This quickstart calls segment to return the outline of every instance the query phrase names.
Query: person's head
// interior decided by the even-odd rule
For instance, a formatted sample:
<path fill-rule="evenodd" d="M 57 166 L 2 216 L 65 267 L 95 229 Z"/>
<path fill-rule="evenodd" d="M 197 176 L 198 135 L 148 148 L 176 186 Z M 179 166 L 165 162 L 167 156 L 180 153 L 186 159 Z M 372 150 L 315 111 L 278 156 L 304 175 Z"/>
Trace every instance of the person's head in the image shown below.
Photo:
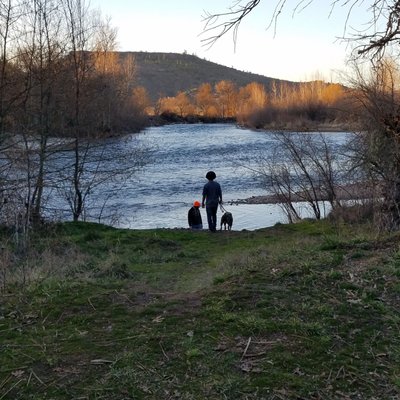
<path fill-rule="evenodd" d="M 199 208 L 201 204 L 200 203 L 200 202 L 196 200 L 197 201 L 194 201 L 193 205 L 195 208 Z"/>
<path fill-rule="evenodd" d="M 207 179 L 210 181 L 213 181 L 216 177 L 216 175 L 214 171 L 209 171 L 208 173 L 207 171 L 206 178 Z"/>

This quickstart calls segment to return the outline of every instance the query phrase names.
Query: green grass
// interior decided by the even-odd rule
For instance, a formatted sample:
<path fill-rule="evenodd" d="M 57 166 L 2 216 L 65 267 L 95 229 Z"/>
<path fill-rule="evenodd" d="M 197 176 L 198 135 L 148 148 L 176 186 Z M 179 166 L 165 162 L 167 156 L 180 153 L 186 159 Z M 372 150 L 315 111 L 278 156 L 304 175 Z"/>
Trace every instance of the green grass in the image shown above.
<path fill-rule="evenodd" d="M 0 399 L 332 399 L 400 399 L 400 337 L 399 332 L 400 254 L 397 234 L 377 236 L 369 227 L 337 227 L 323 221 L 278 226 L 253 232 L 193 232 L 186 230 L 119 230 L 96 224 L 76 223 L 63 224 L 35 238 L 28 257 L 16 259 L 2 279 L 0 314 Z"/>

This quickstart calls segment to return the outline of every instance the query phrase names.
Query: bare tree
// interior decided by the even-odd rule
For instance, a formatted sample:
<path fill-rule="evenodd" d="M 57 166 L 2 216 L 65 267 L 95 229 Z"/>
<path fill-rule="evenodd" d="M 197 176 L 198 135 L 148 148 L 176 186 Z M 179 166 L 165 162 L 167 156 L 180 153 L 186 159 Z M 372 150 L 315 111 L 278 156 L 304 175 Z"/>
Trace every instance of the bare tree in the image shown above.
<path fill-rule="evenodd" d="M 7 126 L 11 121 L 11 112 L 17 101 L 21 99 L 22 93 L 20 93 L 21 85 L 19 82 L 21 77 L 16 67 L 12 65 L 11 61 L 13 57 L 13 53 L 11 47 L 16 38 L 17 33 L 15 32 L 14 27 L 21 14 L 21 9 L 20 4 L 15 4 L 12 0 L 0 1 L 0 222 L 10 217 L 5 215 L 6 205 L 9 201 L 10 187 L 10 172 L 12 169 L 12 164 L 6 154 L 9 151 L 11 144 L 7 139 Z"/>
<path fill-rule="evenodd" d="M 307 203 L 316 219 L 321 219 L 325 215 L 322 202 L 327 201 L 332 209 L 342 206 L 338 198 L 337 192 L 345 178 L 345 170 L 342 165 L 339 170 L 338 159 L 341 153 L 329 143 L 323 134 L 304 134 L 284 132 L 274 133 L 275 144 L 272 158 L 260 160 L 258 171 L 263 178 L 267 188 L 272 189 L 275 199 L 283 208 L 290 222 L 294 222 L 302 217 L 296 208 L 294 203 L 303 202 Z"/>
<path fill-rule="evenodd" d="M 207 83 L 203 83 L 205 84 L 200 85 L 197 90 L 195 96 L 195 100 L 196 104 L 201 116 L 207 116 L 205 117 L 215 116 L 215 100 L 211 84 Z"/>
<path fill-rule="evenodd" d="M 149 97 L 149 95 L 146 89 L 142 86 L 136 86 L 132 91 L 132 105 L 136 110 L 136 114 L 141 117 L 143 117 L 150 108 L 151 106 L 151 101 Z"/>
<path fill-rule="evenodd" d="M 193 112 L 193 107 L 190 100 L 188 96 L 185 92 L 181 91 L 180 90 L 175 97 L 175 101 L 176 107 L 180 116 L 183 117 Z"/>
<path fill-rule="evenodd" d="M 12 61 L 15 56 L 15 41 L 17 40 L 19 33 L 15 28 L 18 20 L 21 16 L 22 12 L 22 3 L 10 0 L 0 2 L 0 145 L 4 136 L 7 125 L 7 119 L 13 107 L 22 96 L 21 89 L 21 85 L 17 83 L 21 76 L 18 72 L 18 69 L 13 66 Z"/>
<path fill-rule="evenodd" d="M 62 124 L 59 105 L 62 100 L 63 92 L 60 83 L 60 75 L 64 67 L 63 58 L 65 46 L 65 36 L 62 30 L 62 15 L 54 2 L 49 0 L 36 0 L 24 3 L 24 13 L 19 22 L 23 25 L 25 35 L 19 39 L 18 60 L 24 73 L 27 90 L 25 99 L 18 113 L 18 124 L 15 128 L 25 136 L 24 142 L 27 156 L 32 155 L 28 162 L 32 168 L 29 172 L 26 197 L 27 212 L 26 221 L 30 220 L 35 224 L 39 222 L 43 204 L 43 197 L 45 185 L 46 169 L 46 163 L 49 141 L 49 137 L 59 130 Z M 32 153 L 33 138 L 37 145 Z"/>
<path fill-rule="evenodd" d="M 386 49 L 392 45 L 398 45 L 400 40 L 400 0 L 377 0 L 370 2 L 366 2 L 363 0 L 330 0 L 331 15 L 336 7 L 344 7 L 347 11 L 347 17 L 344 26 L 345 33 L 347 32 L 348 24 L 355 7 L 364 7 L 370 15 L 369 20 L 365 22 L 362 26 L 346 35 L 346 39 L 357 43 L 356 50 L 356 54 L 364 56 L 371 56 L 376 59 L 381 58 L 384 54 Z M 204 18 L 205 25 L 204 32 L 207 36 L 203 41 L 205 45 L 211 46 L 223 36 L 232 31 L 235 44 L 240 25 L 246 17 L 258 7 L 262 2 L 262 0 L 235 0 L 230 8 L 225 12 L 213 13 L 207 12 Z M 269 22 L 268 27 L 273 26 L 275 31 L 280 16 L 289 6 L 289 1 L 285 0 L 275 0 L 273 10 L 269 18 Z M 305 9 L 313 2 L 325 2 L 325 0 L 297 0 L 291 11 L 294 14 Z"/>
<path fill-rule="evenodd" d="M 237 90 L 236 86 L 233 82 L 229 81 L 222 80 L 215 84 L 215 92 L 217 108 L 219 109 L 219 116 L 222 118 L 230 118 L 236 116 Z"/>
<path fill-rule="evenodd" d="M 69 59 L 72 72 L 71 109 L 74 110 L 70 114 L 71 135 L 73 138 L 73 153 L 72 176 L 61 181 L 63 187 L 67 181 L 72 183 L 67 197 L 74 221 L 78 220 L 83 211 L 85 199 L 84 189 L 82 187 L 82 175 L 85 170 L 85 165 L 88 149 L 88 141 L 85 145 L 81 145 L 82 138 L 86 137 L 90 134 L 90 130 L 95 128 L 85 117 L 84 107 L 89 107 L 87 103 L 89 100 L 85 92 L 89 78 L 90 71 L 93 67 L 92 59 L 88 56 L 87 52 L 91 50 L 90 45 L 91 38 L 95 32 L 95 27 L 91 23 L 91 18 L 85 1 L 65 0 L 63 9 L 65 17 L 66 27 L 70 45 Z"/>
<path fill-rule="evenodd" d="M 301 220 L 301 216 L 295 205 L 296 201 L 295 194 L 298 189 L 294 184 L 291 174 L 291 169 L 289 165 L 277 163 L 274 159 L 270 160 L 265 160 L 262 170 L 262 174 L 266 185 L 271 188 L 276 198 L 276 200 L 287 216 L 289 224 Z"/>
<path fill-rule="evenodd" d="M 60 197 L 59 201 L 54 197 L 52 201 L 52 213 L 56 214 L 62 212 L 60 204 L 66 204 L 73 217 L 73 220 L 104 221 L 109 222 L 111 218 L 117 219 L 118 207 L 114 209 L 108 207 L 119 193 L 138 171 L 150 158 L 149 150 L 142 147 L 125 145 L 124 141 L 129 141 L 131 137 L 96 141 L 89 138 L 79 140 L 79 147 L 75 147 L 76 141 L 71 149 L 67 147 L 52 157 L 53 170 L 58 171 L 54 174 L 55 188 Z M 76 159 L 78 153 L 79 167 L 79 204 L 77 200 L 75 176 L 71 172 L 75 171 Z"/>
<path fill-rule="evenodd" d="M 380 228 L 391 230 L 400 230 L 400 98 L 400 70 L 397 63 L 389 59 L 383 59 L 373 68 L 367 74 L 355 66 L 355 76 L 353 84 L 357 88 L 353 91 L 353 95 L 358 101 L 359 107 L 358 116 L 360 120 L 360 131 L 357 136 L 357 141 L 353 149 L 355 167 L 361 169 L 361 176 L 370 181 L 371 185 L 376 190 L 370 194 L 379 205 L 380 213 L 378 220 Z"/>
<path fill-rule="evenodd" d="M 355 61 L 355 78 L 352 82 L 353 90 L 352 94 L 357 97 L 360 105 L 359 113 L 360 131 L 358 145 L 354 152 L 357 160 L 356 165 L 361 166 L 365 176 L 369 177 L 379 188 L 378 197 L 382 201 L 381 206 L 382 215 L 381 224 L 385 229 L 400 230 L 400 146 L 400 126 L 399 117 L 400 109 L 398 69 L 398 63 L 392 60 L 389 64 L 386 58 L 388 53 L 396 58 L 399 54 L 400 34 L 400 0 L 376 0 L 369 2 L 361 0 L 330 0 L 331 14 L 337 6 L 347 10 L 347 17 L 344 23 L 345 32 L 343 39 L 353 42 L 354 46 L 353 57 Z M 205 15 L 205 44 L 212 45 L 221 37 L 229 32 L 233 32 L 235 42 L 238 29 L 244 18 L 261 4 L 261 0 L 240 1 L 236 0 L 226 12 Z M 363 7 L 369 17 L 365 24 L 348 32 L 349 22 L 355 7 Z M 275 0 L 273 11 L 269 16 L 270 22 L 268 26 L 276 28 L 280 16 L 289 6 L 289 0 Z M 292 147 L 289 142 L 284 142 L 285 147 L 289 144 L 290 153 L 308 183 L 312 183 L 299 160 L 305 155 L 304 150 L 297 146 Z M 366 80 L 356 63 L 364 57 L 371 62 L 371 76 Z M 305 9 L 312 3 L 319 0 L 296 0 L 292 12 L 296 13 Z M 329 171 L 313 159 L 313 163 L 326 182 L 332 182 Z M 324 185 L 333 207 L 335 200 L 334 187 Z M 310 200 L 315 199 L 314 194 L 318 188 L 311 185 L 309 190 L 305 191 Z"/>
<path fill-rule="evenodd" d="M 81 218 L 94 182 L 104 181 L 106 167 L 101 167 L 101 160 L 97 159 L 99 178 L 93 179 L 93 159 L 89 160 L 89 156 L 98 145 L 91 139 L 112 132 L 142 127 L 144 115 L 134 90 L 135 62 L 129 55 L 122 60 L 115 51 L 116 41 L 116 31 L 108 21 L 104 22 L 99 14 L 94 14 L 84 0 L 6 0 L 0 2 L 0 211 L 1 222 L 12 213 L 19 226 L 21 214 L 25 227 L 41 222 L 47 199 L 53 204 L 52 196 L 59 191 L 68 192 L 68 200 L 74 220 Z M 74 153 L 74 162 L 68 161 L 68 169 L 58 170 L 63 163 L 54 163 L 55 154 L 60 155 L 60 147 L 67 144 L 69 150 Z M 135 159 L 133 170 L 143 161 Z M 110 170 L 108 176 L 114 179 L 115 175 Z M 127 167 L 127 176 L 131 174 L 131 169 Z M 60 175 L 64 180 L 60 182 Z"/>
<path fill-rule="evenodd" d="M 264 85 L 254 82 L 252 82 L 244 87 L 240 88 L 238 94 L 237 119 L 239 123 L 247 122 L 250 118 L 255 119 L 254 116 L 261 112 L 265 108 L 267 104 L 267 96 Z"/>
<path fill-rule="evenodd" d="M 132 86 L 135 69 L 134 59 L 129 55 L 122 59 L 115 51 L 116 41 L 116 30 L 111 26 L 110 20 L 102 21 L 101 16 L 91 12 L 85 1 L 67 0 L 63 3 L 70 52 L 67 57 L 69 69 L 72 73 L 72 84 L 70 88 L 66 88 L 72 112 L 67 109 L 65 111 L 69 118 L 69 136 L 74 139 L 71 148 L 61 153 L 66 163 L 61 163 L 64 167 L 57 171 L 57 190 L 67 202 L 74 221 L 85 218 L 94 211 L 89 208 L 89 197 L 99 196 L 98 190 L 104 189 L 107 182 L 125 182 L 144 162 L 139 150 L 128 155 L 124 152 L 110 154 L 106 147 L 110 144 L 102 140 L 104 133 L 108 134 L 118 126 L 115 121 L 123 120 L 125 113 L 137 114 L 141 112 L 131 101 L 135 95 Z M 104 202 L 108 200 L 100 196 Z M 101 140 L 94 140 L 97 136 Z"/>

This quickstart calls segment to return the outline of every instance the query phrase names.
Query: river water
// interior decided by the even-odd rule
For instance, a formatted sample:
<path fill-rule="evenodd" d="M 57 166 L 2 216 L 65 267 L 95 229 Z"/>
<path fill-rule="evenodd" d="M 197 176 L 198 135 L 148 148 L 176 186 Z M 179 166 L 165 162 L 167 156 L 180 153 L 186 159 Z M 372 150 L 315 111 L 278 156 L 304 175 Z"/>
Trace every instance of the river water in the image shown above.
<path fill-rule="evenodd" d="M 187 228 L 187 213 L 194 200 L 201 201 L 203 185 L 208 181 L 204 178 L 208 170 L 216 171 L 217 181 L 221 184 L 225 208 L 233 214 L 234 219 L 233 230 L 253 230 L 274 225 L 278 222 L 286 223 L 287 220 L 279 205 L 249 204 L 236 204 L 235 200 L 268 194 L 268 189 L 263 186 L 262 181 L 253 170 L 257 165 L 257 159 L 261 154 L 265 157 L 275 144 L 274 137 L 270 133 L 238 128 L 233 124 L 179 124 L 159 127 L 151 127 L 139 134 L 134 134 L 122 139 L 114 139 L 110 142 L 108 152 L 118 152 L 122 149 L 134 152 L 136 147 L 144 147 L 150 150 L 146 164 L 120 188 L 110 186 L 101 192 L 107 195 L 107 191 L 114 191 L 113 196 L 106 206 L 115 211 L 107 219 L 100 221 L 119 227 L 137 229 L 168 228 Z M 342 132 L 326 133 L 336 145 L 346 142 L 347 134 Z M 299 203 L 303 216 L 308 216 L 307 207 Z M 207 227 L 206 211 L 202 209 L 203 224 Z M 101 207 L 101 198 L 97 206 Z M 218 210 L 218 218 L 222 215 Z"/>

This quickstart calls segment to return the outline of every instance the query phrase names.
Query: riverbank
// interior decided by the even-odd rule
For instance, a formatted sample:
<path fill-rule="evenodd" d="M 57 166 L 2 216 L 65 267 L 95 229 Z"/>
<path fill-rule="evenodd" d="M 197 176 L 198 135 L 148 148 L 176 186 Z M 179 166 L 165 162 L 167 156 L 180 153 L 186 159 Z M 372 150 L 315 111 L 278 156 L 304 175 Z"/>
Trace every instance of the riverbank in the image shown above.
<path fill-rule="evenodd" d="M 238 122 L 236 118 L 208 117 L 196 115 L 181 116 L 173 113 L 164 113 L 160 115 L 153 115 L 148 117 L 148 127 L 153 126 L 155 127 L 172 124 L 196 124 L 200 123 L 213 124 L 235 124 L 240 128 L 264 132 L 275 132 L 279 131 L 292 132 L 353 132 L 355 128 L 354 124 L 346 123 L 341 123 L 336 121 L 330 122 L 318 123 L 311 121 L 291 121 L 279 124 L 280 123 L 275 122 L 268 124 L 263 124 L 262 126 L 249 123 Z"/>
<path fill-rule="evenodd" d="M 336 199 L 345 201 L 350 200 L 359 200 L 371 198 L 375 188 L 365 183 L 355 183 L 335 187 Z M 230 203 L 235 204 L 277 204 L 285 202 L 285 196 L 275 194 L 269 195 L 252 196 L 248 198 L 235 200 Z M 307 200 L 306 192 L 296 192 L 291 195 L 291 202 L 302 202 Z M 329 199 L 325 192 L 316 191 L 316 200 L 321 201 L 328 201 Z"/>
<path fill-rule="evenodd" d="M 170 113 L 162 113 L 161 115 L 157 115 L 149 116 L 149 126 L 157 127 L 166 125 L 175 124 L 196 124 L 200 123 L 209 124 L 236 124 L 237 122 L 235 118 L 209 117 L 198 116 L 196 115 L 180 116 L 176 114 Z"/>

